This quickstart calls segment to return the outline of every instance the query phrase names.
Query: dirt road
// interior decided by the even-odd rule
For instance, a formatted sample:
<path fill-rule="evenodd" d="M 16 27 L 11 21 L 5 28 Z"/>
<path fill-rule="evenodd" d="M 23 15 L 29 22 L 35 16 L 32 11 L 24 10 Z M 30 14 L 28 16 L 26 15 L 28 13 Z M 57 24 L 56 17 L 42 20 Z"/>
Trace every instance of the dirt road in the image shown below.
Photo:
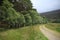
<path fill-rule="evenodd" d="M 50 40 L 60 40 L 60 34 L 54 31 L 47 28 L 43 25 L 39 27 L 41 28 L 40 29 L 43 34 Z"/>

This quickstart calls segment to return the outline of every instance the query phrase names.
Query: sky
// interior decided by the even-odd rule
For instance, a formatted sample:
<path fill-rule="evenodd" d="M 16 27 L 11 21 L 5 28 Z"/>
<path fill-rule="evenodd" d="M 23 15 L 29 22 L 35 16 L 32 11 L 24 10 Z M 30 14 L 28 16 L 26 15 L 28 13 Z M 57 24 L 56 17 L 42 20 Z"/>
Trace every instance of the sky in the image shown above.
<path fill-rule="evenodd" d="M 50 11 L 55 10 L 56 10 L 60 9 L 60 0 L 31 0 L 32 4 L 33 4 L 33 8 L 37 9 L 38 12 L 41 13 Z"/>

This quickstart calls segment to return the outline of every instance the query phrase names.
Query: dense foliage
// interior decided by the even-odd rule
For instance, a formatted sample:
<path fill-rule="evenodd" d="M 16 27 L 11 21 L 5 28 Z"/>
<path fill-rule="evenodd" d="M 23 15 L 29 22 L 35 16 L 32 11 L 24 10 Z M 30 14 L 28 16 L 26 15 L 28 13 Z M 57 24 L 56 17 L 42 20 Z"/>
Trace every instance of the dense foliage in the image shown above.
<path fill-rule="evenodd" d="M 49 21 L 53 22 L 51 23 L 60 23 L 60 19 L 54 19 Z"/>
<path fill-rule="evenodd" d="M 30 0 L 18 0 L 17 2 L 17 0 L 13 2 L 14 1 L 10 0 L 9 1 L 14 4 L 14 9 L 17 9 L 15 10 L 20 12 L 26 10 L 27 11 L 32 9 L 32 4 Z"/>
<path fill-rule="evenodd" d="M 13 3 L 12 0 L 9 1 L 8 0 L 3 0 L 2 4 L 1 4 L 1 6 L 0 6 L 0 23 L 2 23 L 0 24 L 1 27 L 5 27 L 5 28 L 18 28 L 18 27 L 21 27 L 26 25 L 40 24 L 40 23 L 44 23 L 46 21 L 41 17 L 40 16 L 35 9 L 32 9 L 32 5 L 30 0 L 19 0 L 19 1 L 14 1 Z M 3 26 L 1 24 L 6 24 Z M 5 27 L 5 25 L 8 25 Z"/>

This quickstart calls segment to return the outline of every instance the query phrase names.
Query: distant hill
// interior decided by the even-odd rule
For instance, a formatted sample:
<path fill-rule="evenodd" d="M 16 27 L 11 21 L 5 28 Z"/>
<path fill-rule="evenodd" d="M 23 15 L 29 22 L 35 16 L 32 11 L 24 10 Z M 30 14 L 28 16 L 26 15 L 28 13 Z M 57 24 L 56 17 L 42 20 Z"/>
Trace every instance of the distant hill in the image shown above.
<path fill-rule="evenodd" d="M 52 11 L 43 13 L 39 13 L 41 14 L 39 15 L 47 18 L 53 21 L 56 20 L 58 20 L 59 22 L 60 18 L 60 10 L 56 10 Z"/>

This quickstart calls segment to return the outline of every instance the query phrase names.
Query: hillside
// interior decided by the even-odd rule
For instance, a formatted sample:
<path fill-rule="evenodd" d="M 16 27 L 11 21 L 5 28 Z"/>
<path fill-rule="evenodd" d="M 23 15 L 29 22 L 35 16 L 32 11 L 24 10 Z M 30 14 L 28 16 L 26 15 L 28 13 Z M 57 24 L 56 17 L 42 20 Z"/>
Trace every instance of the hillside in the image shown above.
<path fill-rule="evenodd" d="M 49 19 L 60 19 L 60 10 L 55 10 L 53 11 L 42 13 L 39 15 L 47 17 Z"/>

